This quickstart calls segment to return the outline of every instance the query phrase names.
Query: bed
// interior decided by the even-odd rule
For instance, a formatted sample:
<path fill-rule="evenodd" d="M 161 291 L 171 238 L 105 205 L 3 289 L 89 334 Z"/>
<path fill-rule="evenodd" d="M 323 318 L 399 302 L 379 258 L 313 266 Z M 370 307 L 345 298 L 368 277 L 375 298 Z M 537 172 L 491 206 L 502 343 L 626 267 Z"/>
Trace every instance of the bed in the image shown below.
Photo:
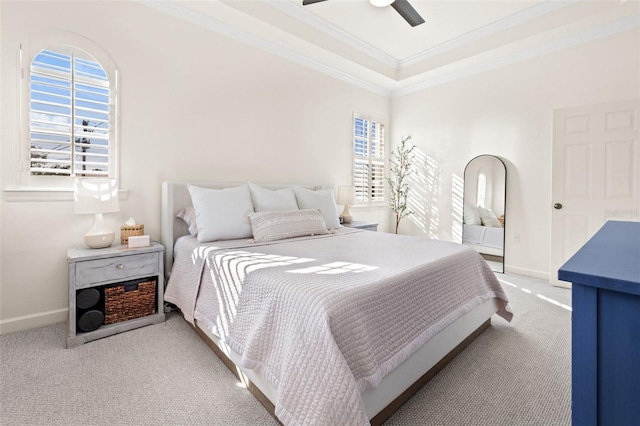
<path fill-rule="evenodd" d="M 344 228 L 275 240 L 259 240 L 254 228 L 254 237 L 203 242 L 192 236 L 186 223 L 177 217 L 192 205 L 189 188 L 221 190 L 239 188 L 242 183 L 184 182 L 163 182 L 161 240 L 166 249 L 166 274 L 169 278 L 164 300 L 177 305 L 184 317 L 222 360 L 244 380 L 255 397 L 284 424 L 380 424 L 459 352 L 489 326 L 491 317 L 497 313 L 507 320 L 512 319 L 507 297 L 488 266 L 475 251 L 458 244 Z M 289 185 L 260 185 L 266 191 L 288 191 Z M 320 192 L 320 187 L 310 186 L 299 190 Z M 372 256 L 370 247 L 377 247 Z"/>
<path fill-rule="evenodd" d="M 464 224 L 463 237 L 463 244 L 470 246 L 480 253 L 485 254 L 502 257 L 504 252 L 504 228 L 478 225 Z"/>

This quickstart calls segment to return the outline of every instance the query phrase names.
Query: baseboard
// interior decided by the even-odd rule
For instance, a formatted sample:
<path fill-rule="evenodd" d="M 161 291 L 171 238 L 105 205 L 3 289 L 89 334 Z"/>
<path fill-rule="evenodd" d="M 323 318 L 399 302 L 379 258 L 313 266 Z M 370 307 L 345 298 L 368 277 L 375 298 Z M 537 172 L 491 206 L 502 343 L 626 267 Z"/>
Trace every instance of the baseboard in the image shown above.
<path fill-rule="evenodd" d="M 68 308 L 64 308 L 40 313 L 0 320 L 0 334 L 6 334 L 14 332 L 38 327 L 62 322 L 66 321 L 68 316 Z"/>
<path fill-rule="evenodd" d="M 509 265 L 505 265 L 505 273 L 511 273 L 545 280 L 549 281 L 549 273 L 525 268 L 517 267 Z"/>

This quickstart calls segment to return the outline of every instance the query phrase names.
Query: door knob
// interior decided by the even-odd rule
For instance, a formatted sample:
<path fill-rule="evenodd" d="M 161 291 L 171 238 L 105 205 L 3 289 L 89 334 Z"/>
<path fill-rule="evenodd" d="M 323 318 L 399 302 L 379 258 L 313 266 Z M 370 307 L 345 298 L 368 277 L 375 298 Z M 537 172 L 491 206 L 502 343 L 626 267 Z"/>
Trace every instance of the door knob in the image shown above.
<path fill-rule="evenodd" d="M 555 203 L 553 207 L 556 209 L 562 209 L 563 205 L 560 203 Z"/>

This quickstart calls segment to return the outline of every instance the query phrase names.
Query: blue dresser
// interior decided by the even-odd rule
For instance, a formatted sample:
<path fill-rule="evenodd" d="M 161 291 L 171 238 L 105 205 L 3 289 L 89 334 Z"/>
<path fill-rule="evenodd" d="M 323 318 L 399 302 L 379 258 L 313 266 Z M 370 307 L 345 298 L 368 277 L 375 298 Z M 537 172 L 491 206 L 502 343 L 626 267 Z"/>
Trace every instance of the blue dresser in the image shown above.
<path fill-rule="evenodd" d="M 559 269 L 558 278 L 572 283 L 572 422 L 574 426 L 605 425 L 640 425 L 640 222 L 609 221 L 569 260 Z"/>

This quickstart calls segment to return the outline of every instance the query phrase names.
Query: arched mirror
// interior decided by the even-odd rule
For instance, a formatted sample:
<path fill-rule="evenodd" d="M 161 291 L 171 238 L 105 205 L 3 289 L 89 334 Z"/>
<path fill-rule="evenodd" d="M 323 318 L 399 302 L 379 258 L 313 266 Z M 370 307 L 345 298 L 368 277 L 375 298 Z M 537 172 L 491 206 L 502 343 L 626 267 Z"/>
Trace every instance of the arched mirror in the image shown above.
<path fill-rule="evenodd" d="M 504 273 L 505 212 L 506 202 L 506 167 L 502 160 L 492 155 L 481 155 L 472 159 L 467 165 L 464 172 L 464 197 L 462 242 L 479 252 L 495 272 Z"/>

